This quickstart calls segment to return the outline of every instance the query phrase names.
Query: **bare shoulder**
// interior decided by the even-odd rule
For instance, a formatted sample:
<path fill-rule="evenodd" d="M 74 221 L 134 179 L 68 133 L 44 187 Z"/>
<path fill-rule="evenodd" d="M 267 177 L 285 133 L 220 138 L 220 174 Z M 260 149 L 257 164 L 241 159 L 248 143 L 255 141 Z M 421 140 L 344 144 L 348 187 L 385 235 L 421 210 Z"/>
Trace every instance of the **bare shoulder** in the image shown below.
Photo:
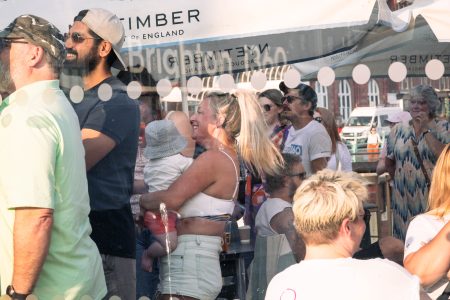
<path fill-rule="evenodd" d="M 215 174 L 217 170 L 221 170 L 225 164 L 225 159 L 227 159 L 224 154 L 219 151 L 215 150 L 208 150 L 199 155 L 194 161 L 190 169 L 202 169 L 206 176 L 212 176 L 209 174 Z"/>
<path fill-rule="evenodd" d="M 214 150 L 208 150 L 199 155 L 197 159 L 208 161 L 213 161 L 216 163 L 220 163 L 229 161 L 230 157 L 234 160 L 236 155 L 237 154 L 228 153 L 224 151 Z"/>

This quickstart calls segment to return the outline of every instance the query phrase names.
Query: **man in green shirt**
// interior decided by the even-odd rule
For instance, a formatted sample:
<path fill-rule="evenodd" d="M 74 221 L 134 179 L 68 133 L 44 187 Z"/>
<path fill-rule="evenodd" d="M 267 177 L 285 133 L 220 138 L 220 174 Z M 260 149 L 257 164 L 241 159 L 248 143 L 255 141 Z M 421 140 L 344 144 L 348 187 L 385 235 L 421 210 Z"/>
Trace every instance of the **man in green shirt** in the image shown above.
<path fill-rule="evenodd" d="M 101 299 L 107 293 L 99 251 L 89 236 L 92 230 L 88 218 L 90 209 L 84 160 L 84 151 L 79 130 L 78 119 L 69 102 L 59 87 L 59 70 L 65 55 L 63 37 L 56 27 L 41 18 L 30 15 L 21 15 L 0 33 L 1 92 L 10 95 L 2 103 L 0 109 L 0 139 L 2 143 L 0 150 L 0 260 L 1 294 L 5 293 L 13 299 L 25 299 L 30 293 L 41 299 L 79 299 L 85 296 L 95 299 Z"/>

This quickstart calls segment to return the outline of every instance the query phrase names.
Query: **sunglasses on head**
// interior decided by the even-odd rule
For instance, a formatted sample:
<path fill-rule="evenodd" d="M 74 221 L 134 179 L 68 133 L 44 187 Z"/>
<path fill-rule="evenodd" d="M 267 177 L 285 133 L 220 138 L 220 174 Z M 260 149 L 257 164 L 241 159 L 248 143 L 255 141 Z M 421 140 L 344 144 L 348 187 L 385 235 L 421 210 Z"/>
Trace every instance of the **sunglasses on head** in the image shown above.
<path fill-rule="evenodd" d="M 73 43 L 78 43 L 76 44 L 82 43 L 87 39 L 92 39 L 97 40 L 102 38 L 90 37 L 85 37 L 80 34 L 81 33 L 75 32 L 71 32 L 73 33 L 65 33 L 64 36 L 64 41 L 66 41 L 70 38 L 71 39 Z"/>
<path fill-rule="evenodd" d="M 297 99 L 302 100 L 302 98 L 297 96 L 287 95 L 288 96 L 284 96 L 281 98 L 282 102 L 286 101 L 290 104 L 295 100 Z"/>
<path fill-rule="evenodd" d="M 15 43 L 28 44 L 28 42 L 24 40 L 20 40 L 23 38 L 1 38 L 0 41 L 0 49 L 6 48 L 10 47 L 12 43 Z"/>
<path fill-rule="evenodd" d="M 306 172 L 299 172 L 301 173 L 291 174 L 290 174 L 286 176 L 293 177 L 297 177 L 301 180 L 304 180 L 306 177 Z"/>

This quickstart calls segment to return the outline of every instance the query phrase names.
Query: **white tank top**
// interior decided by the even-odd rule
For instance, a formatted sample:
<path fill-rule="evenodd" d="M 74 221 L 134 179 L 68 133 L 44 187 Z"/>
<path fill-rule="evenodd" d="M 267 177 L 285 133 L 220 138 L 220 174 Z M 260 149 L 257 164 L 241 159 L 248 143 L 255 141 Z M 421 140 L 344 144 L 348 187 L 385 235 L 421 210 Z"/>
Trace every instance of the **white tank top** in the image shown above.
<path fill-rule="evenodd" d="M 235 205 L 234 199 L 238 190 L 239 184 L 239 176 L 238 169 L 234 161 L 229 154 L 223 151 L 220 151 L 228 157 L 231 161 L 235 169 L 236 175 L 236 184 L 234 192 L 232 198 L 228 200 L 214 197 L 201 192 L 197 194 L 193 197 L 185 202 L 178 212 L 182 218 L 195 217 L 199 217 L 216 216 L 228 214 L 231 215 L 233 212 Z"/>

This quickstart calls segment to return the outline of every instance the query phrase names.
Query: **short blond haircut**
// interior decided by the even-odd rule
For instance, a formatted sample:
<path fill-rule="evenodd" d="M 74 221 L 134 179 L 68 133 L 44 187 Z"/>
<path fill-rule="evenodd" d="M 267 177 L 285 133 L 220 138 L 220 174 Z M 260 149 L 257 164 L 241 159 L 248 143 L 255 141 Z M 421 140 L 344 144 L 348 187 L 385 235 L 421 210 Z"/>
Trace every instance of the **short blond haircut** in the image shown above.
<path fill-rule="evenodd" d="M 297 190 L 294 196 L 293 213 L 294 211 L 294 224 L 297 230 L 304 240 L 306 244 L 327 244 L 334 240 L 337 236 L 340 227 L 343 221 L 347 218 L 353 221 L 357 219 L 358 215 L 363 209 L 363 202 L 366 201 L 368 194 L 366 186 L 367 182 L 360 176 L 353 172 L 348 172 L 334 171 L 325 169 L 305 180 Z"/>

